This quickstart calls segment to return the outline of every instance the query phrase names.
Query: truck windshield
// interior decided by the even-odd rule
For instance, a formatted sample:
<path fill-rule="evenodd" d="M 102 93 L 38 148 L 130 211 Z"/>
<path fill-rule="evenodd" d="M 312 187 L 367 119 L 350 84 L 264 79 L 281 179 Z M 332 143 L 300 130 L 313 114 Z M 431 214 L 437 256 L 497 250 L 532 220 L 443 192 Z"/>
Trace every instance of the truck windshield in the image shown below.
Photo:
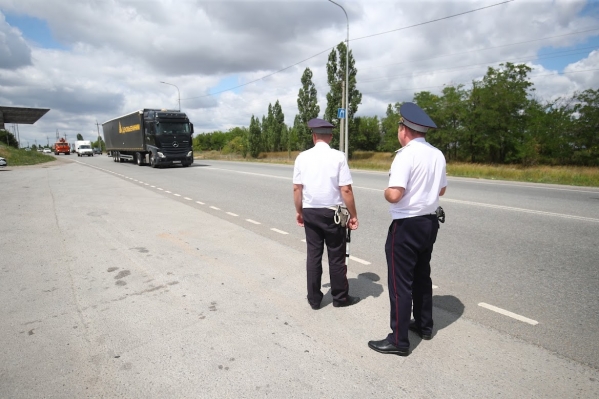
<path fill-rule="evenodd" d="M 159 135 L 165 135 L 186 134 L 190 134 L 190 127 L 189 123 L 177 123 L 161 122 L 156 124 L 156 133 Z"/>
<path fill-rule="evenodd" d="M 78 148 L 83 149 L 91 149 L 91 146 L 89 145 L 80 145 L 80 147 Z"/>

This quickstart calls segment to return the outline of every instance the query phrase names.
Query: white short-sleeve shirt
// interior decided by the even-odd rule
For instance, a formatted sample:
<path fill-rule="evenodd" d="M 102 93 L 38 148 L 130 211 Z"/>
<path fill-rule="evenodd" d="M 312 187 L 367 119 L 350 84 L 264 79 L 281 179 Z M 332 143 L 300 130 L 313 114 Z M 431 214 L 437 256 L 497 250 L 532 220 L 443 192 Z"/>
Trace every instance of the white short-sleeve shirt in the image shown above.
<path fill-rule="evenodd" d="M 442 152 L 430 144 L 423 138 L 416 138 L 411 141 L 397 153 L 390 169 L 388 187 L 402 187 L 406 189 L 400 201 L 390 205 L 390 212 L 393 219 L 401 219 L 434 213 L 439 205 L 439 194 L 442 188 L 447 186 L 445 157 Z"/>
<path fill-rule="evenodd" d="M 344 154 L 337 150 L 331 149 L 329 145 L 323 142 L 317 142 L 314 147 L 299 154 L 295 161 L 293 176 L 293 184 L 303 184 L 302 197 L 303 208 L 323 208 L 338 205 L 344 205 L 340 190 L 341 186 L 349 185 L 353 183 L 350 171 Z"/>

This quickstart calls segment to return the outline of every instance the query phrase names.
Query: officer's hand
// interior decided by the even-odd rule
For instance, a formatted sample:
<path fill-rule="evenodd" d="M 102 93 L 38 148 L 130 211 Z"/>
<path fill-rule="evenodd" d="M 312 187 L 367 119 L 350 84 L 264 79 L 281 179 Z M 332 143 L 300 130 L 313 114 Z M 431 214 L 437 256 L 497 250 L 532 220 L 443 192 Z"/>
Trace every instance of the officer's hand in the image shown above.
<path fill-rule="evenodd" d="M 355 217 L 351 217 L 348 222 L 348 227 L 349 225 L 350 230 L 356 230 L 358 227 L 359 223 L 357 218 Z"/>
<path fill-rule="evenodd" d="M 298 226 L 303 227 L 304 227 L 304 223 L 303 216 L 301 213 L 296 213 L 296 222 Z"/>

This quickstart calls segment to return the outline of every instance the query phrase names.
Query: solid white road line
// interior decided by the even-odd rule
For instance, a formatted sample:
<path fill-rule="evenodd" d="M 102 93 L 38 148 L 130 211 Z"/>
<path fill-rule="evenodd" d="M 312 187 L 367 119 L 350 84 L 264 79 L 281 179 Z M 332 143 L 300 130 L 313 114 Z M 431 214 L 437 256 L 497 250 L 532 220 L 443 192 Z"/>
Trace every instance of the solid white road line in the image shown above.
<path fill-rule="evenodd" d="M 275 228 L 271 228 L 271 230 L 284 235 L 288 235 L 289 233 L 286 232 Z"/>
<path fill-rule="evenodd" d="M 262 223 L 255 221 L 251 219 L 246 219 L 246 221 L 247 221 L 254 224 L 259 225 Z"/>
<path fill-rule="evenodd" d="M 227 214 L 235 217 L 240 216 L 236 214 L 231 212 L 226 212 Z"/>
<path fill-rule="evenodd" d="M 219 210 L 221 209 L 214 206 L 210 206 L 210 208 L 215 210 Z"/>
<path fill-rule="evenodd" d="M 550 216 L 579 220 L 594 222 L 599 222 L 599 219 L 571 215 L 549 212 L 527 209 L 496 205 L 466 201 L 452 199 L 442 198 L 441 199 L 442 202 L 451 202 L 460 204 L 477 206 L 498 209 L 513 211 Z"/>
<path fill-rule="evenodd" d="M 496 312 L 501 314 L 515 319 L 532 325 L 537 325 L 538 323 L 537 321 L 530 319 L 520 315 L 514 313 L 497 307 L 492 305 L 490 305 L 482 302 L 478 304 L 478 305 L 482 307 Z"/>

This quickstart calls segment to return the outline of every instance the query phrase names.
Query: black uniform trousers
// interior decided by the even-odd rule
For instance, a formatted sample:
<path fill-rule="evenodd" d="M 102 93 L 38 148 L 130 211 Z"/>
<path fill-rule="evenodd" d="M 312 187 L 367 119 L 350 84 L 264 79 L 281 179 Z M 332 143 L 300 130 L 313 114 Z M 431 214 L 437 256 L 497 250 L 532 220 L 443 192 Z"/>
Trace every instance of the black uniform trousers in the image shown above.
<path fill-rule="evenodd" d="M 401 219 L 394 219 L 389 228 L 385 247 L 388 269 L 388 287 L 391 307 L 390 312 L 390 325 L 392 333 L 388 335 L 387 340 L 396 346 L 403 349 L 409 348 L 408 330 L 413 302 L 413 312 L 416 324 L 424 334 L 432 333 L 433 324 L 432 313 L 432 286 L 430 261 L 439 226 L 436 215 L 427 215 Z"/>
<path fill-rule="evenodd" d="M 346 229 L 334 223 L 334 211 L 326 208 L 303 208 L 303 215 L 307 246 L 307 299 L 312 306 L 319 306 L 323 297 L 321 290 L 322 266 L 322 259 L 325 242 L 327 247 L 331 290 L 334 303 L 341 303 L 347 300 L 348 293 L 347 268 L 345 259 L 346 251 Z"/>

